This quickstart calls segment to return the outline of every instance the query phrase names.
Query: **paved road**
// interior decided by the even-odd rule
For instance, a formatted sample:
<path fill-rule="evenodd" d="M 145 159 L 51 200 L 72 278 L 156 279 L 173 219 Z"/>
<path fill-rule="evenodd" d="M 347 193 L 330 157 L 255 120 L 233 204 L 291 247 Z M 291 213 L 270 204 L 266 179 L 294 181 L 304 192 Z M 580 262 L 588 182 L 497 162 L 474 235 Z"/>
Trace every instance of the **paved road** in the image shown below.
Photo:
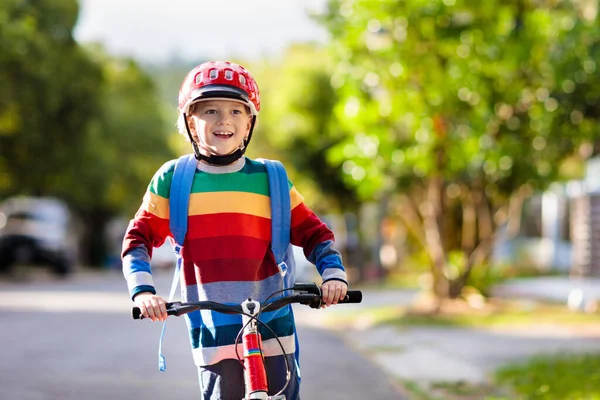
<path fill-rule="evenodd" d="M 130 317 L 130 303 L 127 298 L 124 282 L 118 272 L 105 275 L 93 274 L 79 275 L 66 281 L 57 282 L 44 277 L 22 282 L 0 281 L 0 342 L 2 346 L 0 361 L 0 398 L 14 400 L 88 400 L 138 398 L 156 399 L 197 399 L 197 379 L 190 352 L 184 320 L 174 319 L 168 324 L 162 350 L 167 359 L 168 371 L 162 373 L 157 371 L 157 346 L 161 325 L 145 321 L 133 321 Z M 333 333 L 305 325 L 298 327 L 302 349 L 301 365 L 303 377 L 302 396 L 304 400 L 363 398 L 374 400 L 403 399 L 396 387 L 371 363 L 348 347 Z M 156 276 L 159 290 L 168 291 L 170 277 L 167 273 Z"/>

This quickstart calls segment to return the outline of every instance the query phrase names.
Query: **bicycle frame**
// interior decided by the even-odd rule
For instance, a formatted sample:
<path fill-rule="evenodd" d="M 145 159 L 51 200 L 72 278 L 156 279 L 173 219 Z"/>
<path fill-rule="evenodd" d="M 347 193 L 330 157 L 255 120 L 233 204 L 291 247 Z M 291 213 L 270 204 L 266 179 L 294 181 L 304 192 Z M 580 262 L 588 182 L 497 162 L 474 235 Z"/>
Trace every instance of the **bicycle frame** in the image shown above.
<path fill-rule="evenodd" d="M 262 350 L 262 339 L 258 329 L 258 325 L 257 320 L 249 316 L 256 317 L 260 309 L 260 303 L 249 299 L 241 304 L 244 314 L 243 313 L 244 332 L 242 338 L 244 353 L 244 378 L 246 390 L 246 397 L 242 400 L 285 400 L 285 395 L 268 396 L 268 388 L 267 377 Z"/>

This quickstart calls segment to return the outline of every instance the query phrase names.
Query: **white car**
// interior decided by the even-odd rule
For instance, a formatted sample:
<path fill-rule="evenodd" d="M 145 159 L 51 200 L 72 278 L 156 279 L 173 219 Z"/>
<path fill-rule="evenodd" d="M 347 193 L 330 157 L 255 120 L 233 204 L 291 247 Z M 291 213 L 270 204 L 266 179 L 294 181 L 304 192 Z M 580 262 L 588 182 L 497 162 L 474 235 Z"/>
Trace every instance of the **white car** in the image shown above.
<path fill-rule="evenodd" d="M 13 266 L 20 264 L 33 265 L 47 265 L 56 276 L 65 276 L 72 272 L 76 260 L 77 250 L 77 242 L 71 212 L 65 203 L 59 199 L 46 197 L 12 197 L 0 204 L 0 272 L 10 272 Z"/>

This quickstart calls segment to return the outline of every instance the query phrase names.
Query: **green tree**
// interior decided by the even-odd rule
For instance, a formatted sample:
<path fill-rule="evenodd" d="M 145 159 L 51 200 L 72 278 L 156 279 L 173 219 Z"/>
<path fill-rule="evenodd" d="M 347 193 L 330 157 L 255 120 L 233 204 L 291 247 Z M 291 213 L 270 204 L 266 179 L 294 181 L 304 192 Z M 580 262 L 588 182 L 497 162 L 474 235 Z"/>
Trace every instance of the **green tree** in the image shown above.
<path fill-rule="evenodd" d="M 125 58 L 116 58 L 105 55 L 100 48 L 90 47 L 89 51 L 102 67 L 104 82 L 98 93 L 100 100 L 100 109 L 98 114 L 91 122 L 81 151 L 73 155 L 75 164 L 81 166 L 74 174 L 77 182 L 84 182 L 78 188 L 64 187 L 60 197 L 71 197 L 84 216 L 88 230 L 85 236 L 90 262 L 94 264 L 102 263 L 106 252 L 103 233 L 106 224 L 111 218 L 120 215 L 130 219 L 139 205 L 149 181 L 155 172 L 164 162 L 175 157 L 175 153 L 169 144 L 169 135 L 177 136 L 173 124 L 170 129 L 167 124 L 168 119 L 153 80 L 135 61 Z"/>
<path fill-rule="evenodd" d="M 155 171 L 165 162 L 176 155 L 168 144 L 169 135 L 175 135 L 174 121 L 177 114 L 173 111 L 171 129 L 167 124 L 168 119 L 154 83 L 148 74 L 133 60 L 126 58 L 116 58 L 105 55 L 101 49 L 91 46 L 90 51 L 102 67 L 104 82 L 98 93 L 100 100 L 99 114 L 91 121 L 82 151 L 75 155 L 77 165 L 87 166 L 78 170 L 78 181 L 88 183 L 77 195 L 77 203 L 90 207 L 103 207 L 113 213 L 121 212 L 131 214 L 138 207 L 147 185 Z M 86 190 L 94 186 L 94 191 Z"/>
<path fill-rule="evenodd" d="M 40 1 L 8 0 L 0 3 L 0 36 L 2 51 L 0 55 L 0 198 L 15 195 L 53 196 L 65 199 L 84 220 L 85 260 L 98 265 L 104 258 L 104 226 L 110 218 L 117 215 L 131 215 L 139 205 L 146 187 L 155 170 L 164 162 L 175 156 L 168 143 L 168 133 L 175 131 L 166 127 L 162 104 L 155 87 L 148 74 L 135 61 L 109 57 L 99 46 L 81 47 L 73 40 L 72 33 L 77 17 L 78 5 L 76 0 L 44 0 Z"/>
<path fill-rule="evenodd" d="M 544 189 L 551 183 L 566 176 L 565 161 L 589 156 L 585 149 L 599 137 L 595 122 L 598 115 L 597 92 L 600 87 L 594 74 L 598 57 L 600 33 L 596 14 L 582 2 L 517 0 L 480 2 L 465 0 L 405 0 L 399 1 L 331 0 L 322 20 L 332 35 L 331 47 L 337 63 L 331 82 L 339 98 L 335 110 L 341 128 L 348 132 L 347 138 L 328 153 L 333 165 L 342 165 L 347 181 L 364 198 L 392 198 L 392 213 L 403 221 L 418 243 L 427 251 L 434 279 L 433 290 L 440 298 L 458 296 L 474 268 L 488 263 L 496 229 L 531 191 Z"/>
<path fill-rule="evenodd" d="M 74 186 L 73 172 L 76 167 L 72 162 L 73 153 L 80 149 L 85 140 L 88 121 L 99 111 L 97 91 L 102 81 L 100 70 L 80 49 L 71 34 L 77 18 L 78 9 L 77 0 L 43 0 L 39 1 L 7 0 L 0 3 L 0 152 L 0 197 L 18 193 L 39 195 L 53 193 L 57 187 L 66 185 Z"/>

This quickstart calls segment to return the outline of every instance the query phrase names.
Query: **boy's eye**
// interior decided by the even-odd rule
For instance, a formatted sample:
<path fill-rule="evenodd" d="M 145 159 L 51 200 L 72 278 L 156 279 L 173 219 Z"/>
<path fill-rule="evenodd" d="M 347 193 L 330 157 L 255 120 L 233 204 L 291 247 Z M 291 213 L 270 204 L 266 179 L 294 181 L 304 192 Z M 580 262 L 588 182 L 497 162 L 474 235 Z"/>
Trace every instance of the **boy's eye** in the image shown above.
<path fill-rule="evenodd" d="M 217 113 L 217 110 L 213 109 L 209 109 L 205 110 L 205 113 L 208 114 L 213 114 Z"/>
<path fill-rule="evenodd" d="M 242 114 L 242 112 L 243 111 L 239 110 L 236 109 L 231 112 L 234 114 Z"/>

